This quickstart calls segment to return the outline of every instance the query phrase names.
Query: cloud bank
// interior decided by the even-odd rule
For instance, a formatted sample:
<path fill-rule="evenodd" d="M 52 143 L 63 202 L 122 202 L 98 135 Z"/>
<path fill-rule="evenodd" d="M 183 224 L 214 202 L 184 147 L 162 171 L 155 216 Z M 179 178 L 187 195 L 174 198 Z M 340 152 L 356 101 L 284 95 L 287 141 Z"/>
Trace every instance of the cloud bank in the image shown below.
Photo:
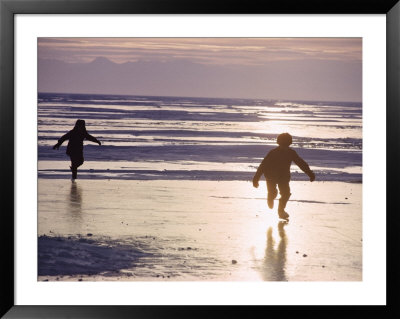
<path fill-rule="evenodd" d="M 186 39 L 166 38 L 114 38 L 110 39 L 96 38 L 39 38 L 38 43 L 38 87 L 40 92 L 89 93 L 210 97 L 255 98 L 351 101 L 361 101 L 362 83 L 361 39 L 335 38 L 258 39 L 254 38 L 190 38 Z"/>

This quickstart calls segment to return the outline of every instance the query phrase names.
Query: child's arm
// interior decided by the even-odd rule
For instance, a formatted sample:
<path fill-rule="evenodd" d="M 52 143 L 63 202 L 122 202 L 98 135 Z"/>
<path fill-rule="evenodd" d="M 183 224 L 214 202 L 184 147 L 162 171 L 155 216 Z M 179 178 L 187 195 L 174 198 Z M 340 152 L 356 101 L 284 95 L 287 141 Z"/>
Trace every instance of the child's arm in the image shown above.
<path fill-rule="evenodd" d="M 315 175 L 306 162 L 294 151 L 294 156 L 293 161 L 298 165 L 301 170 L 309 176 L 311 182 L 315 180 Z"/>
<path fill-rule="evenodd" d="M 97 145 L 101 145 L 101 142 L 94 137 L 88 133 L 87 133 L 85 137 L 86 139 L 93 142 L 99 144 Z"/>
<path fill-rule="evenodd" d="M 59 148 L 65 140 L 68 140 L 70 136 L 70 132 L 67 133 L 60 138 L 57 143 L 57 145 L 56 143 L 53 147 L 53 149 L 57 149 L 58 150 Z"/>
<path fill-rule="evenodd" d="M 264 167 L 266 158 L 264 158 L 264 159 L 259 166 L 253 178 L 253 187 L 258 188 L 259 184 L 259 180 L 264 171 Z"/>

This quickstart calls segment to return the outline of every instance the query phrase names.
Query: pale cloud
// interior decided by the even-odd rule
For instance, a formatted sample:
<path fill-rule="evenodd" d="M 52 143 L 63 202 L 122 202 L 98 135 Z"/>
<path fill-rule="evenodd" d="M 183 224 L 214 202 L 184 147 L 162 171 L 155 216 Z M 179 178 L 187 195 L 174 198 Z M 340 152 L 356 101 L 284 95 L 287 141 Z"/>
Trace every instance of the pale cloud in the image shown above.
<path fill-rule="evenodd" d="M 96 57 L 101 56 L 105 57 L 116 63 L 122 63 L 130 61 L 168 61 L 176 59 L 184 59 L 195 63 L 223 65 L 263 65 L 272 61 L 315 60 L 331 60 L 347 62 L 361 62 L 362 56 L 362 38 L 38 38 L 39 59 L 55 59 L 73 63 L 82 62 L 90 62 Z"/>
<path fill-rule="evenodd" d="M 38 69 L 39 91 L 46 92 L 127 94 L 128 95 L 159 95 L 212 97 L 267 98 L 333 101 L 362 101 L 362 38 L 357 38 L 38 38 Z"/>

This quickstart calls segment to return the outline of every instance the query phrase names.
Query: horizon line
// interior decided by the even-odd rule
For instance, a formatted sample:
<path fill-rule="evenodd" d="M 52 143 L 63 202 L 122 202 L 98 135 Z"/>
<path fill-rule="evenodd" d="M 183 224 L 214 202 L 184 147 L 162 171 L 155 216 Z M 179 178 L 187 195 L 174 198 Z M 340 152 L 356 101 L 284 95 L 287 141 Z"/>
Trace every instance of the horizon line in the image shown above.
<path fill-rule="evenodd" d="M 102 96 L 106 95 L 113 96 L 126 96 L 149 97 L 158 97 L 163 98 L 161 97 L 174 98 L 183 98 L 206 99 L 221 99 L 244 100 L 256 100 L 277 101 L 300 102 L 322 102 L 327 103 L 331 102 L 350 103 L 358 103 L 362 104 L 362 101 L 337 100 L 323 100 L 301 99 L 295 99 L 273 98 L 255 98 L 233 97 L 222 97 L 202 96 L 204 97 L 188 96 L 184 95 L 180 96 L 174 95 L 157 95 L 135 94 L 127 94 L 105 93 L 85 93 L 63 92 L 39 92 L 38 90 L 38 94 L 60 94 L 83 95 L 95 95 Z"/>

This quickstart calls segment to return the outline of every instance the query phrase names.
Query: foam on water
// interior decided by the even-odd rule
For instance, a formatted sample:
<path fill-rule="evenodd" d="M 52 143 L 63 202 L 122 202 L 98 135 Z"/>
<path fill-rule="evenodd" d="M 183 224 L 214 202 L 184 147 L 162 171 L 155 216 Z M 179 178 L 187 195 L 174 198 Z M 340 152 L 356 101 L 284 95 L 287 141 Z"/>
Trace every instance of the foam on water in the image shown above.
<path fill-rule="evenodd" d="M 318 180 L 361 181 L 362 151 L 362 103 L 253 100 L 230 99 L 94 95 L 40 93 L 38 99 L 38 138 L 39 178 L 68 177 L 68 167 L 63 162 L 69 159 L 65 154 L 66 142 L 57 152 L 51 148 L 61 136 L 71 129 L 78 118 L 86 119 L 88 131 L 102 141 L 101 148 L 86 142 L 85 153 L 86 162 L 81 169 L 81 178 L 162 179 L 249 180 L 262 159 L 272 147 L 276 146 L 275 140 L 278 133 L 289 132 L 294 136 L 293 147 L 310 165 L 316 171 Z M 132 163 L 145 162 L 149 164 L 142 170 L 123 170 L 114 168 Z M 174 164 L 174 168 L 159 170 L 158 161 Z M 294 173 L 293 178 L 299 180 L 308 178 L 303 174 Z M 94 167 L 90 162 L 102 162 L 101 166 Z M 214 165 L 220 167 L 217 174 L 215 169 L 208 169 Z M 236 165 L 236 171 L 226 167 Z M 60 160 L 59 166 L 50 164 Z M 190 161 L 190 168 L 185 164 Z M 212 164 L 205 166 L 204 162 Z"/>

